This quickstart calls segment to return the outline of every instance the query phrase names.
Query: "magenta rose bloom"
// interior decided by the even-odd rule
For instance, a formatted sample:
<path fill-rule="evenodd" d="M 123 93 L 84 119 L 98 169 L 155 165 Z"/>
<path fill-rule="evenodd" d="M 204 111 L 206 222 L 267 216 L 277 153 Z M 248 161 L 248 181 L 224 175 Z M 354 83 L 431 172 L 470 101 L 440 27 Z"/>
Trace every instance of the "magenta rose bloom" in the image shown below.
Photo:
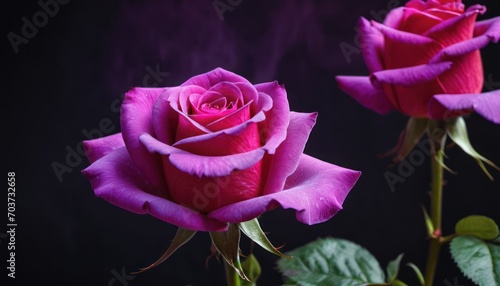
<path fill-rule="evenodd" d="M 338 76 L 337 80 L 341 89 L 365 106 L 383 114 L 395 109 L 411 117 L 421 118 L 442 119 L 476 111 L 486 118 L 500 124 L 500 91 L 481 93 L 484 80 L 482 63 L 479 50 L 491 42 L 498 42 L 500 35 L 500 17 L 476 22 L 477 16 L 486 12 L 486 6 L 474 5 L 465 10 L 460 0 L 411 0 L 403 7 L 396 8 L 389 13 L 382 24 L 362 18 L 359 23 L 359 33 L 363 57 L 370 72 L 370 77 L 352 76 Z"/>
<path fill-rule="evenodd" d="M 205 231 L 225 231 L 229 224 L 252 220 L 267 211 L 279 206 L 297 210 L 297 219 L 303 223 L 312 224 L 326 221 L 339 211 L 345 198 L 359 177 L 361 172 L 346 169 L 327 163 L 303 154 L 304 147 L 316 119 L 317 114 L 290 112 L 285 89 L 276 82 L 253 85 L 243 77 L 219 68 L 194 77 L 176 87 L 154 88 L 134 88 L 127 92 L 121 108 L 121 133 L 102 138 L 83 142 L 91 165 L 82 172 L 90 181 L 97 196 L 131 212 L 151 215 L 159 219 L 186 229 Z"/>

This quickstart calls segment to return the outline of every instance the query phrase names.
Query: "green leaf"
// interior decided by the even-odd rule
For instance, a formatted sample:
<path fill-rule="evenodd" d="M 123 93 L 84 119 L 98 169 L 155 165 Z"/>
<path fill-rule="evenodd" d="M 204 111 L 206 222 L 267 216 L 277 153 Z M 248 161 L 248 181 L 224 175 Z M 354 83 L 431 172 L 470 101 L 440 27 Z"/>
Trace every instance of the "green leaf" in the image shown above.
<path fill-rule="evenodd" d="M 476 237 L 470 236 L 458 236 L 452 240 L 450 246 L 452 257 L 466 277 L 470 278 L 472 281 L 480 286 L 500 286 L 500 245 L 486 242 Z"/>
<path fill-rule="evenodd" d="M 259 263 L 256 258 L 253 254 L 250 254 L 250 255 L 246 257 L 244 261 L 242 263 L 242 268 L 245 274 L 246 274 L 250 281 L 241 280 L 241 284 L 243 286 L 256 286 L 256 282 L 259 277 L 261 273 L 261 268 Z"/>
<path fill-rule="evenodd" d="M 283 275 L 287 278 L 286 285 L 325 285 L 348 286 L 374 284 L 385 284 L 384 272 L 377 261 L 370 252 L 356 244 L 346 240 L 334 238 L 326 238 L 317 240 L 294 250 L 288 253 L 294 257 L 293 259 L 279 259 L 278 266 Z"/>
<path fill-rule="evenodd" d="M 415 273 L 421 285 L 424 285 L 425 283 L 424 277 L 421 271 L 420 270 L 415 264 L 411 263 L 407 263 L 407 267 L 408 265 Z"/>
<path fill-rule="evenodd" d="M 281 257 L 286 258 L 292 258 L 283 254 L 271 244 L 267 237 L 262 230 L 259 223 L 257 219 L 254 219 L 249 221 L 240 223 L 238 225 L 241 231 L 246 235 L 252 240 L 268 251 Z"/>
<path fill-rule="evenodd" d="M 475 159 L 482 169 L 487 176 L 492 180 L 494 180 L 492 176 L 488 171 L 483 163 L 484 162 L 496 169 L 500 171 L 500 168 L 492 162 L 486 158 L 480 155 L 472 146 L 469 140 L 466 126 L 465 121 L 462 117 L 458 117 L 457 120 L 452 121 L 446 123 L 446 129 L 447 133 L 450 137 L 462 150 Z"/>
<path fill-rule="evenodd" d="M 210 236 L 214 245 L 219 253 L 222 255 L 228 265 L 233 268 L 240 277 L 246 281 L 250 281 L 243 271 L 240 261 L 239 257 L 239 253 L 240 231 L 237 225 L 233 224 L 229 224 L 228 230 L 224 232 L 210 232 Z"/>
<path fill-rule="evenodd" d="M 481 239 L 490 240 L 494 239 L 500 235 L 499 229 L 496 223 L 491 219 L 487 217 L 483 216 L 476 215 L 472 215 L 462 219 L 456 224 L 455 228 L 455 232 L 459 235 L 469 235 L 477 237 Z"/>
<path fill-rule="evenodd" d="M 157 266 L 163 262 L 167 259 L 178 249 L 186 243 L 193 237 L 196 232 L 196 231 L 185 229 L 179 227 L 174 238 L 172 242 L 164 254 L 155 262 L 149 266 L 144 268 L 140 268 L 140 271 L 134 272 L 131 274 L 137 274 L 150 269 Z"/>
<path fill-rule="evenodd" d="M 396 259 L 389 262 L 387 268 L 387 279 L 390 283 L 396 280 L 396 278 L 399 272 L 399 269 L 402 257 L 403 257 L 403 254 L 400 254 Z"/>

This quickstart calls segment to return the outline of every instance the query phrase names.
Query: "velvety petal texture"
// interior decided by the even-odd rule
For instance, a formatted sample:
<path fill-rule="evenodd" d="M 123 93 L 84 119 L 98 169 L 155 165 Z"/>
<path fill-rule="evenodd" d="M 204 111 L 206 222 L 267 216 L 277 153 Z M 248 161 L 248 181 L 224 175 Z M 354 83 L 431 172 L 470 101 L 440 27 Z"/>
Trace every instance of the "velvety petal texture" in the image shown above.
<path fill-rule="evenodd" d="M 254 219 L 265 211 L 280 205 L 298 210 L 297 218 L 304 223 L 312 224 L 327 220 L 341 209 L 342 202 L 359 177 L 359 172 L 341 168 L 304 155 L 305 144 L 316 121 L 317 113 L 300 113 L 290 112 L 285 88 L 276 82 L 270 82 L 253 85 L 245 78 L 220 68 L 195 76 L 179 86 L 159 88 L 134 88 L 127 92 L 121 110 L 121 121 L 122 133 L 83 142 L 91 165 L 81 172 L 89 179 L 96 195 L 123 209 L 140 214 L 149 214 L 159 219 L 185 229 L 204 231 L 225 231 L 229 224 Z"/>
<path fill-rule="evenodd" d="M 159 157 L 149 152 L 139 141 L 139 136 L 143 133 L 147 133 L 154 134 L 154 131 L 151 120 L 152 116 L 152 108 L 157 99 L 164 90 L 160 88 L 134 88 L 125 94 L 125 97 L 121 107 L 120 116 L 120 120 L 123 138 L 128 151 L 132 159 L 143 174 L 144 178 L 152 185 L 159 189 L 164 188 L 164 182 L 161 170 L 161 162 Z"/>
<path fill-rule="evenodd" d="M 97 197 L 103 198 L 109 202 L 128 211 L 139 214 L 149 214 L 161 220 L 187 229 L 211 231 L 221 231 L 227 229 L 227 224 L 216 220 L 210 219 L 203 214 L 180 205 L 167 199 L 166 197 L 152 194 L 151 186 L 145 181 L 142 174 L 130 157 L 126 148 L 122 147 L 112 152 L 95 162 L 89 167 L 83 170 L 83 174 L 89 179 Z"/>
<path fill-rule="evenodd" d="M 262 196 L 230 205 L 217 210 L 209 214 L 208 217 L 221 221 L 236 222 L 246 221 L 254 218 L 269 210 L 280 206 L 286 209 L 290 208 L 297 210 L 297 219 L 301 222 L 308 224 L 315 224 L 323 222 L 329 219 L 339 211 L 344 200 L 352 186 L 355 184 L 360 175 L 360 172 L 344 169 L 336 166 L 302 154 L 298 167 L 292 175 L 288 177 L 283 191 Z"/>
<path fill-rule="evenodd" d="M 489 110 L 488 106 L 481 106 L 489 100 L 476 100 L 481 94 L 484 78 L 481 56 L 479 50 L 492 42 L 497 43 L 500 38 L 500 17 L 476 22 L 477 16 L 486 13 L 486 7 L 481 5 L 473 5 L 466 9 L 460 1 L 433 1 L 411 0 L 403 7 L 395 8 L 389 12 L 382 24 L 362 18 L 358 25 L 362 54 L 370 73 L 370 77 L 336 76 L 337 82 L 340 88 L 366 107 L 383 114 L 393 108 L 411 117 L 441 119 L 445 116 L 458 116 L 474 110 Z M 465 96 L 471 96 L 469 101 L 474 103 L 474 107 L 445 110 L 447 105 L 440 104 L 434 96 L 446 94 L 459 97 L 462 103 Z M 492 116 L 484 116 L 490 120 Z"/>
<path fill-rule="evenodd" d="M 263 192 L 265 195 L 278 192 L 283 189 L 286 179 L 296 170 L 299 163 L 300 157 L 302 155 L 311 131 L 316 122 L 317 114 L 315 113 L 306 113 L 290 112 L 290 121 L 287 130 L 288 135 L 284 141 L 279 147 L 273 156 L 268 156 L 269 162 L 268 171 L 273 176 L 268 176 L 267 181 L 264 187 Z"/>
<path fill-rule="evenodd" d="M 350 95 L 362 105 L 377 112 L 381 114 L 386 114 L 392 110 L 393 106 L 384 93 L 384 91 L 380 87 L 378 88 L 372 84 L 372 82 L 369 77 L 357 76 L 337 76 L 336 78 L 339 88 L 345 92 Z"/>
<path fill-rule="evenodd" d="M 384 37 L 382 33 L 377 29 L 371 25 L 369 21 L 364 18 L 361 18 L 358 24 L 359 31 L 359 35 L 360 43 L 363 48 L 361 51 L 365 62 L 370 72 L 376 72 L 384 69 L 384 64 L 381 56 L 383 53 L 384 41 Z"/>
<path fill-rule="evenodd" d="M 90 164 L 110 153 L 114 150 L 121 147 L 125 147 L 125 144 L 121 133 L 117 133 L 112 135 L 92 140 L 83 141 L 84 149 Z"/>
<path fill-rule="evenodd" d="M 500 90 L 493 91 L 479 94 L 449 94 L 435 95 L 429 107 L 430 116 L 439 118 L 443 116 L 442 112 L 454 112 L 467 113 L 473 110 L 488 120 L 496 124 L 500 124 Z"/>

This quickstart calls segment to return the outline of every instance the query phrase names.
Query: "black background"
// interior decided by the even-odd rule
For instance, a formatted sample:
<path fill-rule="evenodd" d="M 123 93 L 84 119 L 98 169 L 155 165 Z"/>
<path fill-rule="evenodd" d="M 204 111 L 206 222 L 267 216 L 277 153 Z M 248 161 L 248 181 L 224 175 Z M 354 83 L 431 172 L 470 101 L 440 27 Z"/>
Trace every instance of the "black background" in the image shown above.
<path fill-rule="evenodd" d="M 362 107 L 336 87 L 334 75 L 365 75 L 367 71 L 359 53 L 352 54 L 349 62 L 339 47 L 342 42 L 355 46 L 355 25 L 360 16 L 373 18 L 399 2 L 382 0 L 320 1 L 243 1 L 232 10 L 224 13 L 221 21 L 211 1 L 73 1 L 59 6 L 59 10 L 26 44 L 20 44 L 17 55 L 6 37 L 9 32 L 21 35 L 23 16 L 30 20 L 42 8 L 34 1 L 12 1 L 2 4 L 3 32 L 2 52 L 3 121 L 3 172 L 16 171 L 16 283 L 22 285 L 225 285 L 223 265 L 212 258 L 205 267 L 210 245 L 207 233 L 200 233 L 159 267 L 136 276 L 125 283 L 112 282 L 113 272 L 131 272 L 152 262 L 161 255 L 174 235 L 176 227 L 150 217 L 129 213 L 95 197 L 89 183 L 79 172 L 89 164 L 85 158 L 74 158 L 74 165 L 59 180 L 52 167 L 54 161 L 68 166 L 66 159 L 69 149 L 75 150 L 87 131 L 98 129 L 102 120 L 113 123 L 106 133 L 119 132 L 119 115 L 115 108 L 121 95 L 131 87 L 153 84 L 154 80 L 145 81 L 149 69 L 157 69 L 169 75 L 160 79 L 159 86 L 174 86 L 197 74 L 206 72 L 218 66 L 235 72 L 255 83 L 277 80 L 285 84 L 292 110 L 306 112 L 319 111 L 319 117 L 306 148 L 306 153 L 335 164 L 362 171 L 362 175 L 345 202 L 343 210 L 330 221 L 310 227 L 297 222 L 292 211 L 278 209 L 264 214 L 260 220 L 271 241 L 288 251 L 321 237 L 331 236 L 348 239 L 364 246 L 376 256 L 383 267 L 400 253 L 405 253 L 403 263 L 411 262 L 424 267 L 427 243 L 420 205 L 428 205 L 430 175 L 428 157 L 392 193 L 383 175 L 387 169 L 397 174 L 397 167 L 388 168 L 389 159 L 377 156 L 394 147 L 407 118 L 395 111 L 384 117 Z M 500 223 L 500 190 L 498 181 L 490 181 L 473 160 L 455 146 L 447 151 L 447 164 L 459 174 L 445 173 L 444 234 L 451 233 L 456 220 L 470 214 L 488 215 Z M 471 142 L 481 154 L 500 165 L 500 127 L 473 113 L 467 120 Z M 472 285 L 455 266 L 445 248 L 442 253 L 435 285 L 447 285 L 456 279 L 460 285 Z M 278 285 L 284 280 L 275 268 L 277 257 L 257 247 L 253 250 L 264 269 L 258 285 Z M 490 44 L 483 52 L 485 76 L 490 78 L 488 85 L 498 87 L 499 78 L 498 45 Z M 7 238 L 0 237 L 2 279 L 6 276 Z M 499 15 L 499 3 L 481 0 L 489 9 L 481 20 Z M 400 278 L 412 285 L 417 283 L 409 268 L 402 267 Z M 490 168 L 495 178 L 500 179 L 500 173 Z M 0 234 L 5 234 L 6 216 Z M 243 240 L 242 246 L 248 248 L 249 241 Z"/>

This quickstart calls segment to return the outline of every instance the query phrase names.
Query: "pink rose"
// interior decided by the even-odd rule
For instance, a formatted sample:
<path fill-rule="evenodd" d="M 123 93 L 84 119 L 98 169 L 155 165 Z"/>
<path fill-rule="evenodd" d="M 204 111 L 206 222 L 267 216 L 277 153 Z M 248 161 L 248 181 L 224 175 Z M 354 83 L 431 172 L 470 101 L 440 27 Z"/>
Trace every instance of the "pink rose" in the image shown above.
<path fill-rule="evenodd" d="M 253 219 L 265 212 L 278 206 L 297 210 L 297 219 L 303 223 L 314 224 L 327 220 L 340 210 L 344 199 L 359 177 L 359 172 L 338 167 L 303 154 L 304 147 L 316 119 L 316 114 L 290 112 L 285 89 L 276 82 L 253 85 L 243 77 L 219 68 L 194 77 L 176 87 L 154 88 L 133 88 L 127 93 L 121 108 L 121 133 L 98 139 L 83 142 L 91 165 L 82 172 L 90 181 L 97 196 L 131 212 L 142 214 L 147 213 L 159 219 L 186 229 L 206 231 L 222 231 L 227 229 L 228 223 L 237 223 Z"/>
<path fill-rule="evenodd" d="M 481 94 L 484 78 L 482 64 L 479 50 L 491 42 L 498 42 L 500 35 L 500 17 L 478 22 L 475 17 L 486 12 L 485 6 L 473 5 L 464 12 L 464 5 L 458 0 L 411 0 L 403 7 L 396 8 L 389 13 L 382 24 L 362 18 L 359 24 L 360 38 L 363 56 L 370 72 L 370 77 L 346 76 L 338 76 L 337 80 L 340 88 L 365 106 L 383 114 L 395 109 L 411 117 L 439 119 L 468 113 L 474 110 L 486 118 L 496 123 L 500 123 L 500 90 Z"/>

